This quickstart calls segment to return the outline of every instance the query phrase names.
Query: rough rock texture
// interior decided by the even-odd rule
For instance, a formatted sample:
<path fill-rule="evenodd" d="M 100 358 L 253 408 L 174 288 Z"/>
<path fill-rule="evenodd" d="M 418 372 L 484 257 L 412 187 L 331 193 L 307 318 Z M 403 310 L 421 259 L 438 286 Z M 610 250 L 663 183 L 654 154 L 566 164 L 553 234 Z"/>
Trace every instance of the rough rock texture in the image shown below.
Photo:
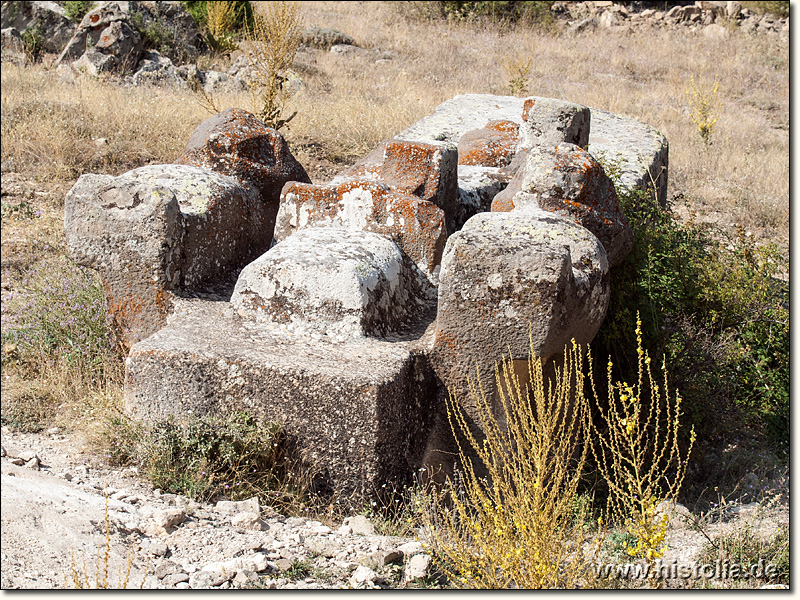
<path fill-rule="evenodd" d="M 95 77 L 105 73 L 110 73 L 117 69 L 119 63 L 116 57 L 110 54 L 106 54 L 94 49 L 88 49 L 80 58 L 72 63 L 72 67 L 76 70 Z"/>
<path fill-rule="evenodd" d="M 0 9 L 0 29 L 13 28 L 22 34 L 28 31 L 38 31 L 41 36 L 42 49 L 47 52 L 58 53 L 72 36 L 75 26 L 66 16 L 64 8 L 55 2 L 47 1 L 12 1 L 3 3 Z"/>
<path fill-rule="evenodd" d="M 543 145 L 553 146 L 565 142 L 584 147 L 589 143 L 591 115 L 590 111 L 587 107 L 557 99 L 549 98 L 531 97 L 524 100 L 522 116 L 522 124 L 519 129 L 519 143 L 517 150 L 529 149 L 534 146 Z"/>
<path fill-rule="evenodd" d="M 127 345 L 144 338 L 163 325 L 172 305 L 172 293 L 216 289 L 232 284 L 231 276 L 267 249 L 271 238 L 269 216 L 256 191 L 229 177 L 186 165 L 159 165 L 139 168 L 117 177 L 102 175 L 83 175 L 65 197 L 65 225 L 68 250 L 75 261 L 100 271 L 109 301 L 109 309 L 122 342 Z"/>
<path fill-rule="evenodd" d="M 54 52 L 60 52 L 57 64 L 78 58 L 89 48 L 114 56 L 122 71 L 133 71 L 145 49 L 144 40 L 149 30 L 156 31 L 159 37 L 168 39 L 170 43 L 163 43 L 159 45 L 173 62 L 190 62 L 197 56 L 197 43 L 202 43 L 202 36 L 188 12 L 181 2 L 171 1 L 156 2 L 130 0 L 97 2 L 76 27 L 70 26 L 70 37 Z"/>
<path fill-rule="evenodd" d="M 367 335 L 384 336 L 404 330 L 408 322 L 416 318 L 429 302 L 429 284 L 389 238 L 375 233 L 332 228 L 310 228 L 299 232 L 274 247 L 250 264 L 241 272 L 230 303 L 243 316 L 257 321 L 283 325 L 285 330 L 300 334 L 312 331 L 339 340 Z"/>
<path fill-rule="evenodd" d="M 196 166 L 236 178 L 241 182 L 252 185 L 261 196 L 266 208 L 269 223 L 266 228 L 270 243 L 280 199 L 281 188 L 289 181 L 311 183 L 306 171 L 292 155 L 283 137 L 276 131 L 268 127 L 253 115 L 241 109 L 231 108 L 209 118 L 197 127 L 190 138 L 185 151 L 176 163 Z"/>
<path fill-rule="evenodd" d="M 172 415 L 180 417 L 190 410 L 199 415 L 243 410 L 258 418 L 280 422 L 303 450 L 305 459 L 318 468 L 321 490 L 337 493 L 342 502 L 361 502 L 387 482 L 407 483 L 420 462 L 431 414 L 438 410 L 430 404 L 435 396 L 435 378 L 409 343 L 392 343 L 369 338 L 337 344 L 279 332 L 271 327 L 240 319 L 227 303 L 181 300 L 167 326 L 133 347 L 126 363 L 125 403 L 129 414 L 150 419 Z"/>
<path fill-rule="evenodd" d="M 592 129 L 589 141 L 589 152 L 600 161 L 612 162 L 619 171 L 617 184 L 618 191 L 627 190 L 644 190 L 655 187 L 659 204 L 665 207 L 667 196 L 669 146 L 665 137 L 659 132 L 645 123 L 606 111 L 592 109 Z"/>
<path fill-rule="evenodd" d="M 508 213 L 482 213 L 471 218 L 460 231 L 449 238 L 442 261 L 435 339 L 432 360 L 435 370 L 449 391 L 470 409 L 469 379 L 475 380 L 477 367 L 489 398 L 494 392 L 494 365 L 510 352 L 514 359 L 528 359 L 531 349 L 545 361 L 560 353 L 573 337 L 579 343 L 587 343 L 593 339 L 605 316 L 610 294 L 608 262 L 602 245 L 591 233 L 568 218 L 539 210 Z"/>
<path fill-rule="evenodd" d="M 492 203 L 492 211 L 499 212 L 532 208 L 541 209 L 570 216 L 594 234 L 601 241 L 607 254 L 609 265 L 613 267 L 622 262 L 632 248 L 633 238 L 632 230 L 620 208 L 614 185 L 601 166 L 588 152 L 573 144 L 563 143 L 558 146 L 535 146 L 527 151 L 522 165 L 505 190 L 497 195 Z"/>
<path fill-rule="evenodd" d="M 654 181 L 660 203 L 665 203 L 667 191 L 668 146 L 664 136 L 648 125 L 613 113 L 590 108 L 591 116 L 591 130 L 589 136 L 589 151 L 594 157 L 616 161 L 620 174 L 618 190 L 646 189 Z M 398 135 L 401 139 L 424 142 L 435 140 L 449 142 L 457 144 L 463 135 L 472 130 L 483 128 L 488 119 L 511 121 L 522 125 L 524 99 L 505 96 L 470 94 L 457 96 L 439 105 L 432 114 L 422 119 Z M 469 208 L 475 196 L 483 196 L 488 192 L 475 189 L 474 178 L 466 191 L 459 180 L 459 212 L 469 216 Z M 488 186 L 496 185 L 484 176 Z"/>
<path fill-rule="evenodd" d="M 510 163 L 516 151 L 520 126 L 513 121 L 490 121 L 484 128 L 467 132 L 458 140 L 458 165 L 470 165 L 496 167 L 503 167 Z"/>
<path fill-rule="evenodd" d="M 391 236 L 404 252 L 431 281 L 435 283 L 447 234 L 444 211 L 432 203 L 415 196 L 397 192 L 379 180 L 350 180 L 336 185 L 319 186 L 297 183 L 288 183 L 283 190 L 275 227 L 275 241 L 285 240 L 295 232 L 310 227 L 338 227 L 375 232 Z"/>
<path fill-rule="evenodd" d="M 128 5 L 134 3 L 122 2 L 102 2 L 86 14 L 78 25 L 72 37 L 62 51 L 57 60 L 57 64 L 69 59 L 75 59 L 82 55 L 89 47 L 102 53 L 114 56 L 122 69 L 131 70 L 136 66 L 144 48 L 141 38 L 129 22 Z"/>
<path fill-rule="evenodd" d="M 377 180 L 387 185 L 394 191 L 415 196 L 432 203 L 442 209 L 445 215 L 448 231 L 453 231 L 455 214 L 458 206 L 457 159 L 458 153 L 455 145 L 432 140 L 423 143 L 398 138 L 381 142 L 376 149 L 355 165 L 332 180 L 332 184 L 342 183 L 355 178 L 362 179 L 367 178 Z"/>

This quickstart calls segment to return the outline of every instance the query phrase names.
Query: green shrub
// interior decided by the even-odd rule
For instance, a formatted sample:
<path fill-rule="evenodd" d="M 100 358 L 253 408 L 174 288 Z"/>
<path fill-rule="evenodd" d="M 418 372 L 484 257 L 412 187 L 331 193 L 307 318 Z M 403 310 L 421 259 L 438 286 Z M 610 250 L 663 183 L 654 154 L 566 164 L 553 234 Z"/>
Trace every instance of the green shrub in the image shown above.
<path fill-rule="evenodd" d="M 790 13 L 790 4 L 789 0 L 763 0 L 759 1 L 747 2 L 746 7 L 758 14 L 770 13 L 780 18 L 788 18 Z"/>
<path fill-rule="evenodd" d="M 252 28 L 253 24 L 253 10 L 250 2 L 243 0 L 234 0 L 234 17 L 232 27 L 233 31 L 242 32 L 248 28 Z M 206 29 L 208 21 L 208 2 L 204 0 L 184 0 L 183 3 L 187 10 L 194 20 L 198 27 Z"/>
<path fill-rule="evenodd" d="M 74 22 L 79 22 L 94 6 L 96 2 L 90 1 L 79 0 L 75 1 L 68 1 L 64 3 L 64 8 L 67 18 Z"/>
<path fill-rule="evenodd" d="M 264 503 L 276 506 L 285 506 L 301 502 L 310 487 L 292 456 L 291 445 L 280 426 L 272 423 L 262 423 L 243 413 L 234 413 L 226 417 L 189 417 L 183 424 L 171 419 L 154 422 L 149 426 L 136 451 L 137 459 L 142 464 L 142 472 L 153 485 L 167 491 L 206 501 L 222 496 L 237 500 L 258 495 Z"/>
<path fill-rule="evenodd" d="M 765 570 L 767 565 L 772 565 L 774 569 L 773 574 L 761 573 L 758 579 L 765 583 L 789 584 L 789 535 L 788 526 L 781 526 L 775 534 L 765 537 L 761 536 L 752 523 L 745 523 L 723 531 L 716 539 L 707 543 L 698 555 L 698 564 L 713 564 L 717 561 L 741 565 L 743 570 L 739 577 L 747 577 L 750 573 L 750 568 L 759 565 L 760 560 Z"/>
<path fill-rule="evenodd" d="M 442 18 L 450 18 L 460 20 L 471 20 L 483 18 L 498 22 L 523 22 L 534 25 L 547 26 L 552 24 L 553 18 L 550 8 L 554 2 L 548 1 L 478 1 L 444 0 L 425 4 L 430 5 L 427 9 L 428 14 L 437 15 Z"/>
<path fill-rule="evenodd" d="M 611 274 L 612 297 L 605 321 L 593 345 L 595 355 L 603 362 L 610 357 L 628 380 L 636 372 L 637 356 L 629 351 L 637 346 L 631 336 L 637 312 L 641 314 L 644 345 L 652 350 L 653 360 L 667 359 L 671 381 L 684 398 L 688 425 L 694 425 L 699 439 L 712 441 L 749 424 L 783 449 L 788 449 L 789 316 L 788 305 L 788 285 L 775 278 L 787 261 L 774 245 L 759 247 L 741 230 L 733 237 L 714 227 L 691 220 L 682 223 L 669 206 L 660 207 L 651 192 L 620 193 L 620 204 L 635 233 L 632 253 Z M 604 161 L 613 179 L 614 161 Z"/>

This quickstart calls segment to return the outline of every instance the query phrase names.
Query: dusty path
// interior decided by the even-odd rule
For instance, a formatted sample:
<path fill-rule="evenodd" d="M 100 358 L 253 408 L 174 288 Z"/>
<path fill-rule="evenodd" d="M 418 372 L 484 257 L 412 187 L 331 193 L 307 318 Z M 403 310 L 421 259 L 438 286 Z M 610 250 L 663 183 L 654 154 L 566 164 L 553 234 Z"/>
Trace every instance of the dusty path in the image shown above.
<path fill-rule="evenodd" d="M 285 517 L 252 502 L 200 504 L 177 495 L 161 493 L 140 480 L 133 468 L 112 469 L 82 450 L 77 440 L 54 429 L 42 434 L 11 433 L 5 426 L 2 432 L 2 588 L 7 589 L 47 589 L 77 586 L 71 567 L 76 565 L 79 582 L 95 587 L 99 554 L 105 555 L 106 500 L 108 496 L 109 537 L 108 586 L 117 587 L 124 582 L 130 556 L 131 567 L 127 587 L 163 588 L 249 587 L 292 588 L 402 587 L 406 585 L 430 585 L 430 579 L 408 583 L 429 573 L 429 559 L 414 539 L 378 535 L 369 521 L 361 516 L 327 526 L 318 521 L 297 517 Z M 717 520 L 704 523 L 705 532 L 713 538 L 722 530 L 751 522 L 759 535 L 766 535 L 789 523 L 788 493 L 769 509 L 755 504 L 729 507 Z M 668 536 L 670 548 L 663 561 L 688 564 L 696 558 L 706 539 L 678 515 L 672 520 Z M 104 568 L 102 559 L 99 575 L 102 581 Z"/>

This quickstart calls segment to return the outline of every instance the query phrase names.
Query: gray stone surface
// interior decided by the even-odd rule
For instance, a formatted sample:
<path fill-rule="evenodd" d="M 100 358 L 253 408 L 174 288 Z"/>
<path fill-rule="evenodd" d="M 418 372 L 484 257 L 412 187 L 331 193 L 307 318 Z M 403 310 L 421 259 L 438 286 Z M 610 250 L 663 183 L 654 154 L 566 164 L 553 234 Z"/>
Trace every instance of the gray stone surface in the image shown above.
<path fill-rule="evenodd" d="M 471 412 L 469 380 L 476 381 L 478 369 L 490 402 L 495 392 L 494 365 L 510 353 L 517 360 L 527 359 L 533 351 L 545 361 L 560 354 L 573 337 L 579 344 L 591 341 L 602 323 L 609 302 L 609 272 L 605 251 L 595 236 L 569 218 L 540 210 L 508 213 L 482 213 L 471 218 L 460 231 L 449 238 L 442 264 L 435 340 L 432 358 L 434 368 L 449 391 Z"/>
<path fill-rule="evenodd" d="M 239 277 L 230 303 L 242 316 L 256 321 L 276 324 L 286 331 L 302 335 L 313 331 L 335 342 L 366 335 L 381 336 L 400 333 L 427 308 L 433 291 L 428 282 L 392 240 L 383 235 L 363 231 L 334 228 L 309 228 L 300 231 L 278 244 L 244 268 Z"/>
<path fill-rule="evenodd" d="M 47 52 L 58 53 L 70 39 L 76 26 L 67 18 L 64 8 L 54 1 L 11 1 L 3 2 L 0 8 L 0 28 L 5 29 L 14 27 L 21 35 L 28 31 L 38 31 L 41 36 L 42 49 Z"/>
<path fill-rule="evenodd" d="M 591 107 L 591 130 L 589 136 L 589 152 L 595 156 L 618 161 L 620 170 L 619 185 L 620 190 L 646 189 L 654 180 L 659 202 L 665 204 L 667 191 L 668 147 L 665 137 L 650 126 L 635 120 Z M 504 96 L 469 94 L 457 96 L 439 105 L 431 115 L 422 119 L 398 135 L 402 139 L 426 142 L 433 140 L 446 141 L 456 144 L 465 133 L 485 126 L 487 120 L 509 120 L 522 124 L 524 99 Z M 459 167 L 459 188 L 461 184 L 461 167 Z"/>
<path fill-rule="evenodd" d="M 65 197 L 65 225 L 68 250 L 75 262 L 98 270 L 104 282 L 109 300 L 109 309 L 121 339 L 127 346 L 145 337 L 163 325 L 172 306 L 172 294 L 190 291 L 211 291 L 233 285 L 232 275 L 267 249 L 270 240 L 263 231 L 267 223 L 266 208 L 255 191 L 232 178 L 195 167 L 179 165 L 157 165 L 139 168 L 117 177 L 102 175 L 83 175 Z"/>
<path fill-rule="evenodd" d="M 492 204 L 492 211 L 541 209 L 568 216 L 593 233 L 603 244 L 610 267 L 616 266 L 629 254 L 633 244 L 633 234 L 626 218 L 620 208 L 614 184 L 591 154 L 579 147 L 569 143 L 562 143 L 557 146 L 537 145 L 525 151 L 520 167 L 506 189 L 497 195 Z"/>
<path fill-rule="evenodd" d="M 420 463 L 432 416 L 435 412 L 436 380 L 420 355 L 421 339 L 393 343 L 366 337 L 356 342 L 333 344 L 278 332 L 256 323 L 241 320 L 228 303 L 181 299 L 167 326 L 133 347 L 126 362 L 125 411 L 134 417 L 152 419 L 173 415 L 179 418 L 191 411 L 198 416 L 243 410 L 258 418 L 282 423 L 287 433 L 296 439 L 305 459 L 317 469 L 321 491 L 334 490 L 343 503 L 361 503 L 384 483 L 401 485 L 408 482 Z"/>
<path fill-rule="evenodd" d="M 540 145 L 554 146 L 566 142 L 582 147 L 586 146 L 589 142 L 591 113 L 587 107 L 558 99 L 537 97 L 530 97 L 525 99 L 523 107 L 522 122 L 519 131 L 518 151 Z"/>
<path fill-rule="evenodd" d="M 292 182 L 284 186 L 276 219 L 275 240 L 281 242 L 296 232 L 309 228 L 333 227 L 384 234 L 392 238 L 423 274 L 435 285 L 438 275 L 438 269 L 447 234 L 444 211 L 434 204 L 416 196 L 396 191 L 381 181 L 368 179 L 352 179 L 341 183 L 322 186 Z"/>

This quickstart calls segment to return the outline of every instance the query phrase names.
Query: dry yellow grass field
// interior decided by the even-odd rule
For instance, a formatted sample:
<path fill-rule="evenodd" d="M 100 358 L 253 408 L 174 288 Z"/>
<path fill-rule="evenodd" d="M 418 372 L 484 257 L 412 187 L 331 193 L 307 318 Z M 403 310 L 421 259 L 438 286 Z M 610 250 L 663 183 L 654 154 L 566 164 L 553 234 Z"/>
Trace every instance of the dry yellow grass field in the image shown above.
<path fill-rule="evenodd" d="M 390 59 L 379 61 L 318 51 L 300 53 L 295 67 L 304 84 L 290 106 L 299 112 L 286 135 L 301 162 L 309 162 L 313 177 L 315 158 L 346 165 L 430 112 L 439 103 L 461 93 L 508 94 L 509 76 L 503 66 L 507 58 L 533 57 L 528 89 L 529 95 L 551 96 L 619 113 L 647 122 L 664 133 L 670 144 L 670 196 L 679 195 L 704 218 L 728 225 L 739 222 L 761 239 L 770 239 L 788 247 L 789 174 L 789 44 L 780 36 L 744 34 L 732 28 L 727 41 L 710 40 L 700 35 L 660 29 L 626 36 L 601 30 L 576 36 L 538 32 L 530 28 L 434 22 L 408 18 L 407 3 L 359 2 L 300 2 L 305 26 L 330 27 L 351 35 L 362 48 L 384 50 Z M 132 88 L 85 78 L 70 84 L 42 66 L 20 68 L 4 64 L 2 72 L 3 100 L 2 159 L 13 157 L 19 168 L 46 179 L 74 180 L 82 172 L 120 172 L 144 163 L 171 162 L 179 155 L 193 128 L 209 115 L 189 94 L 161 88 Z M 693 77 L 698 86 L 709 90 L 718 79 L 721 109 L 710 147 L 705 147 L 690 116 L 686 93 Z M 250 107 L 248 94 L 218 96 L 219 107 Z M 109 142 L 98 147 L 97 137 Z M 329 164 L 329 175 L 338 168 Z"/>

